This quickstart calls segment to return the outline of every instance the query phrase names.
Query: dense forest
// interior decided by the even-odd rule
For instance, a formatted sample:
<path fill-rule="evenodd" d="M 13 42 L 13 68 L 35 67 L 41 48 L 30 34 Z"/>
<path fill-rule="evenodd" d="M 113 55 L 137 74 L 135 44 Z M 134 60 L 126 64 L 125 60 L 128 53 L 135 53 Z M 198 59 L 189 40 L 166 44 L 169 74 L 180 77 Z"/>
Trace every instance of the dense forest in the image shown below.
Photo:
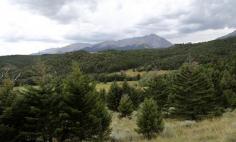
<path fill-rule="evenodd" d="M 73 52 L 65 54 L 34 56 L 6 56 L 0 58 L 1 73 L 0 102 L 0 140 L 3 142 L 50 142 L 54 141 L 58 142 L 73 141 L 117 141 L 111 137 L 111 126 L 113 114 L 118 113 L 120 119 L 136 117 L 136 127 L 135 132 L 148 140 L 152 139 L 161 134 L 166 128 L 164 119 L 176 119 L 180 121 L 187 120 L 196 122 L 200 122 L 207 119 L 218 118 L 222 116 L 225 112 L 234 110 L 236 106 L 236 38 L 221 40 L 216 40 L 202 43 L 192 44 L 182 44 L 166 49 L 149 49 L 126 51 L 107 51 L 95 53 L 90 53 L 83 51 Z M 103 74 L 106 78 L 109 73 L 132 69 L 139 71 L 158 70 L 175 70 L 171 72 L 150 78 L 146 83 L 136 87 L 128 84 L 127 77 L 123 77 L 123 83 L 119 84 L 109 76 L 112 84 L 108 90 L 96 90 L 96 76 Z M 143 78 L 140 76 L 128 79 L 132 80 L 139 80 Z"/>
<path fill-rule="evenodd" d="M 47 55 L 37 56 L 39 55 L 22 56 L 18 55 L 14 56 L 10 56 L 0 57 L 0 72 L 3 73 L 8 71 L 12 78 L 17 79 L 19 83 L 33 83 L 34 81 L 33 75 L 34 77 L 35 64 L 40 61 L 43 61 L 48 67 L 49 71 L 57 76 L 61 76 L 63 77 L 71 71 L 71 66 L 73 62 L 79 62 L 81 70 L 85 73 L 92 74 L 98 76 L 102 73 L 114 72 L 124 70 L 130 69 L 145 70 L 169 70 L 178 69 L 185 61 L 190 59 L 200 64 L 215 64 L 218 62 L 228 62 L 228 60 L 232 60 L 236 53 L 235 44 L 236 46 L 236 38 L 230 38 L 228 39 L 211 41 L 202 43 L 190 44 L 180 44 L 173 47 L 162 49 L 145 49 L 125 51 L 106 51 L 95 53 L 90 53 L 83 51 L 73 52 L 64 54 L 52 55 Z"/>

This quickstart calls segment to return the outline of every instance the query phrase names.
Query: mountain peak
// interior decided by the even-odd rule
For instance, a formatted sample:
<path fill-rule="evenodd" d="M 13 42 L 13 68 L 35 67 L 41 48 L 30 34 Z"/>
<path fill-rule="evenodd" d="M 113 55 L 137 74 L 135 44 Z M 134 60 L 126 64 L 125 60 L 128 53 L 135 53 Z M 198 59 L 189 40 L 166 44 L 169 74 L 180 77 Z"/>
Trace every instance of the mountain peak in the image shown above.
<path fill-rule="evenodd" d="M 63 53 L 76 51 L 81 50 L 89 51 L 90 52 L 94 52 L 106 50 L 130 50 L 148 48 L 164 48 L 172 46 L 172 43 L 165 39 L 153 33 L 151 34 L 140 37 L 136 37 L 123 39 L 115 41 L 111 40 L 101 42 L 97 44 L 93 45 L 85 43 L 77 43 L 66 46 L 67 47 L 49 49 L 42 51 L 39 52 L 41 53 L 35 53 L 38 54 L 58 54 Z"/>
<path fill-rule="evenodd" d="M 110 49 L 117 50 L 129 50 L 133 49 L 150 48 L 164 48 L 172 46 L 172 43 L 165 39 L 155 34 L 151 34 L 144 36 L 140 37 L 136 37 L 124 39 L 118 40 L 117 41 L 103 42 L 95 45 L 89 48 L 88 48 L 83 49 L 92 52 L 101 51 Z"/>
<path fill-rule="evenodd" d="M 234 30 L 234 31 L 226 35 L 219 38 L 217 39 L 225 39 L 229 38 L 236 37 L 236 30 Z"/>
<path fill-rule="evenodd" d="M 159 36 L 153 33 L 150 34 L 145 36 L 148 37 L 159 37 Z"/>

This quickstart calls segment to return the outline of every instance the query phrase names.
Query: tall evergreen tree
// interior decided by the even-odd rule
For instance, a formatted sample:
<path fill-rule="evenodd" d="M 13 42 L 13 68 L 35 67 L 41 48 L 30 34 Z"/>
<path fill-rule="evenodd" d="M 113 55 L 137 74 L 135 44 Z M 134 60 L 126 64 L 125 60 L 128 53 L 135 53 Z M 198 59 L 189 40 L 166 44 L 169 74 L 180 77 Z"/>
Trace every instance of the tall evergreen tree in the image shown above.
<path fill-rule="evenodd" d="M 123 117 L 130 117 L 133 111 L 134 111 L 134 107 L 132 102 L 128 95 L 124 94 L 126 95 L 123 95 L 120 101 L 120 103 L 118 109 L 121 114 L 120 116 Z"/>
<path fill-rule="evenodd" d="M 144 136 L 145 138 L 150 139 L 154 137 L 163 130 L 164 126 L 160 109 L 158 107 L 153 99 L 149 98 L 150 99 L 145 99 L 143 103 L 142 103 L 140 108 L 138 112 L 137 120 L 136 124 L 137 123 L 138 128 L 136 131 Z"/>
<path fill-rule="evenodd" d="M 230 73 L 228 70 L 225 70 L 223 73 L 223 74 L 222 78 L 220 82 L 220 86 L 223 91 L 224 96 L 227 98 L 227 103 L 229 107 L 235 109 L 236 107 L 236 80 L 235 76 L 231 74 Z"/>
<path fill-rule="evenodd" d="M 119 104 L 122 96 L 123 94 L 122 88 L 119 86 L 118 85 L 116 82 L 113 82 L 107 95 L 107 102 L 108 108 L 114 111 L 118 111 Z"/>
<path fill-rule="evenodd" d="M 2 123 L 6 126 L 10 128 L 15 130 L 15 136 L 11 138 L 13 139 L 11 140 L 18 141 L 37 141 L 35 140 L 40 139 L 43 141 L 52 141 L 53 135 L 53 128 L 51 124 L 52 118 L 51 119 L 52 110 L 51 110 L 54 106 L 51 105 L 52 98 L 55 94 L 55 92 L 52 85 L 44 80 L 39 80 L 39 86 L 35 87 L 29 86 L 31 87 L 26 88 L 23 90 L 19 91 L 16 99 L 10 107 L 4 110 L 4 112 L 1 118 Z"/>
<path fill-rule="evenodd" d="M 134 109 L 139 108 L 137 107 L 141 104 L 140 103 L 144 101 L 144 92 L 143 94 L 142 90 L 135 88 L 129 85 L 127 81 L 126 82 L 126 79 L 122 85 L 122 94 L 124 94 L 128 95 L 133 104 Z"/>
<path fill-rule="evenodd" d="M 174 81 L 173 90 L 173 105 L 175 109 L 174 114 L 185 119 L 190 119 L 195 120 L 217 115 L 221 114 L 221 112 L 217 103 L 212 83 L 208 77 L 201 71 L 199 66 L 194 64 L 186 64 L 181 67 L 181 68 Z"/>
<path fill-rule="evenodd" d="M 167 109 L 168 102 L 169 90 L 168 86 L 170 85 L 165 77 L 166 76 L 159 76 L 157 77 L 156 77 L 151 81 L 150 82 L 147 89 L 146 90 L 147 96 L 152 97 L 156 102 L 159 108 L 163 110 L 166 109 Z"/>
<path fill-rule="evenodd" d="M 15 92 L 13 91 L 14 83 L 10 78 L 8 74 L 6 74 L 4 79 L 3 79 L 1 83 L 2 83 L 0 87 L 0 140 L 4 142 L 10 141 L 13 137 L 15 137 L 16 131 L 14 128 L 6 127 L 8 126 L 4 125 L 2 117 L 4 116 L 4 111 L 8 109 L 12 104 L 13 103 L 15 98 L 16 98 Z"/>
<path fill-rule="evenodd" d="M 75 64 L 73 67 L 73 71 L 69 77 L 67 79 L 65 83 L 65 90 L 67 94 L 65 100 L 66 98 L 66 104 L 68 105 L 68 109 L 67 111 L 69 115 L 69 119 L 68 119 L 70 130 L 69 128 L 70 133 L 69 137 L 77 140 L 78 141 L 93 139 L 99 139 L 101 140 L 104 136 L 108 135 L 110 131 L 109 126 L 111 121 L 111 117 L 104 104 L 99 97 L 95 89 L 95 84 L 91 82 L 89 78 L 81 73 L 79 67 Z"/>
<path fill-rule="evenodd" d="M 5 108 L 10 106 L 13 101 L 15 97 L 15 95 L 13 91 L 14 85 L 14 83 L 10 78 L 8 74 L 6 74 L 4 79 L 2 81 L 2 85 L 0 87 L 0 116 L 1 114 Z"/>

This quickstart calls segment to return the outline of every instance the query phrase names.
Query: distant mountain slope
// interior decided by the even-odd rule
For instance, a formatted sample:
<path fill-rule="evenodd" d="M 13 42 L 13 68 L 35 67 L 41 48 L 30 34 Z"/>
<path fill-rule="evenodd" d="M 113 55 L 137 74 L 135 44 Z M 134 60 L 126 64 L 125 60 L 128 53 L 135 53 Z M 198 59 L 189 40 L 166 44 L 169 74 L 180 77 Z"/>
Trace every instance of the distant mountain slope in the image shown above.
<path fill-rule="evenodd" d="M 76 51 L 80 50 L 84 50 L 90 52 L 95 52 L 107 50 L 132 50 L 136 49 L 153 48 L 164 48 L 172 46 L 172 43 L 163 38 L 158 36 L 154 34 L 151 34 L 146 36 L 140 37 L 129 38 L 116 41 L 105 41 L 94 45 L 85 43 L 77 43 L 69 45 L 65 47 L 59 48 L 53 48 L 44 50 L 39 52 L 33 55 L 52 54 L 59 54 Z"/>
<path fill-rule="evenodd" d="M 225 39 L 233 37 L 236 37 L 236 30 L 234 31 L 233 32 L 219 38 L 217 39 Z"/>
<path fill-rule="evenodd" d="M 41 51 L 35 54 L 39 54 L 60 54 L 70 52 L 77 51 L 87 47 L 91 47 L 92 45 L 93 44 L 83 43 L 74 43 L 76 44 L 72 44 L 61 48 L 52 48 Z"/>
<path fill-rule="evenodd" d="M 153 48 L 137 50 L 119 51 L 110 50 L 97 53 L 91 53 L 83 51 L 80 51 L 63 54 L 52 54 L 36 56 L 30 55 L 4 56 L 0 57 L 0 75 L 5 72 L 9 70 L 8 74 L 14 78 L 20 74 L 20 77 L 17 83 L 20 84 L 29 84 L 34 81 L 33 77 L 35 76 L 35 69 L 33 68 L 40 60 L 45 63 L 48 68 L 50 73 L 55 74 L 59 77 L 65 77 L 71 70 L 71 66 L 74 61 L 79 62 L 81 69 L 85 73 L 92 74 L 113 72 L 117 72 L 123 70 L 131 69 L 144 70 L 150 70 L 154 69 L 161 70 L 175 70 L 179 68 L 182 64 L 189 60 L 190 54 L 193 61 L 199 64 L 203 64 L 214 65 L 217 63 L 227 62 L 232 61 L 236 62 L 236 37 L 222 40 L 215 40 L 207 42 L 190 44 L 177 44 L 170 48 Z"/>
<path fill-rule="evenodd" d="M 82 49 L 90 52 L 94 52 L 106 50 L 110 49 L 117 50 L 130 50 L 134 49 L 151 48 L 164 48 L 172 46 L 172 43 L 163 38 L 158 36 L 154 34 L 152 34 L 145 36 L 141 37 L 137 37 L 124 39 L 116 41 L 107 41 L 96 44 L 91 47 L 86 48 Z"/>

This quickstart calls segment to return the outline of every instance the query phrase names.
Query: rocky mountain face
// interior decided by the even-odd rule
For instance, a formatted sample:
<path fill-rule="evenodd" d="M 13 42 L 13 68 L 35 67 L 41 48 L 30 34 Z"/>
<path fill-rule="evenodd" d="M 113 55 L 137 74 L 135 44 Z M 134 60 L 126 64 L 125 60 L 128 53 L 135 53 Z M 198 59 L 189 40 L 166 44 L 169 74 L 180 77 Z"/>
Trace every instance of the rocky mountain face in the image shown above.
<path fill-rule="evenodd" d="M 153 34 L 141 37 L 139 37 L 129 38 L 116 41 L 108 41 L 102 42 L 98 44 L 96 44 L 91 47 L 90 47 L 83 49 L 87 51 L 94 52 L 101 51 L 110 49 L 117 50 L 128 50 L 146 48 L 164 48 L 172 46 L 172 43 L 163 38 L 158 36 L 154 34 Z"/>
<path fill-rule="evenodd" d="M 173 44 L 167 40 L 154 34 L 150 34 L 142 37 L 138 37 L 130 38 L 114 41 L 105 41 L 94 45 L 85 43 L 77 43 L 69 45 L 65 47 L 59 48 L 53 48 L 41 51 L 37 54 L 59 54 L 63 53 L 76 51 L 80 50 L 84 50 L 90 52 L 95 52 L 107 50 L 131 50 L 147 48 L 164 48 L 171 47 Z"/>

